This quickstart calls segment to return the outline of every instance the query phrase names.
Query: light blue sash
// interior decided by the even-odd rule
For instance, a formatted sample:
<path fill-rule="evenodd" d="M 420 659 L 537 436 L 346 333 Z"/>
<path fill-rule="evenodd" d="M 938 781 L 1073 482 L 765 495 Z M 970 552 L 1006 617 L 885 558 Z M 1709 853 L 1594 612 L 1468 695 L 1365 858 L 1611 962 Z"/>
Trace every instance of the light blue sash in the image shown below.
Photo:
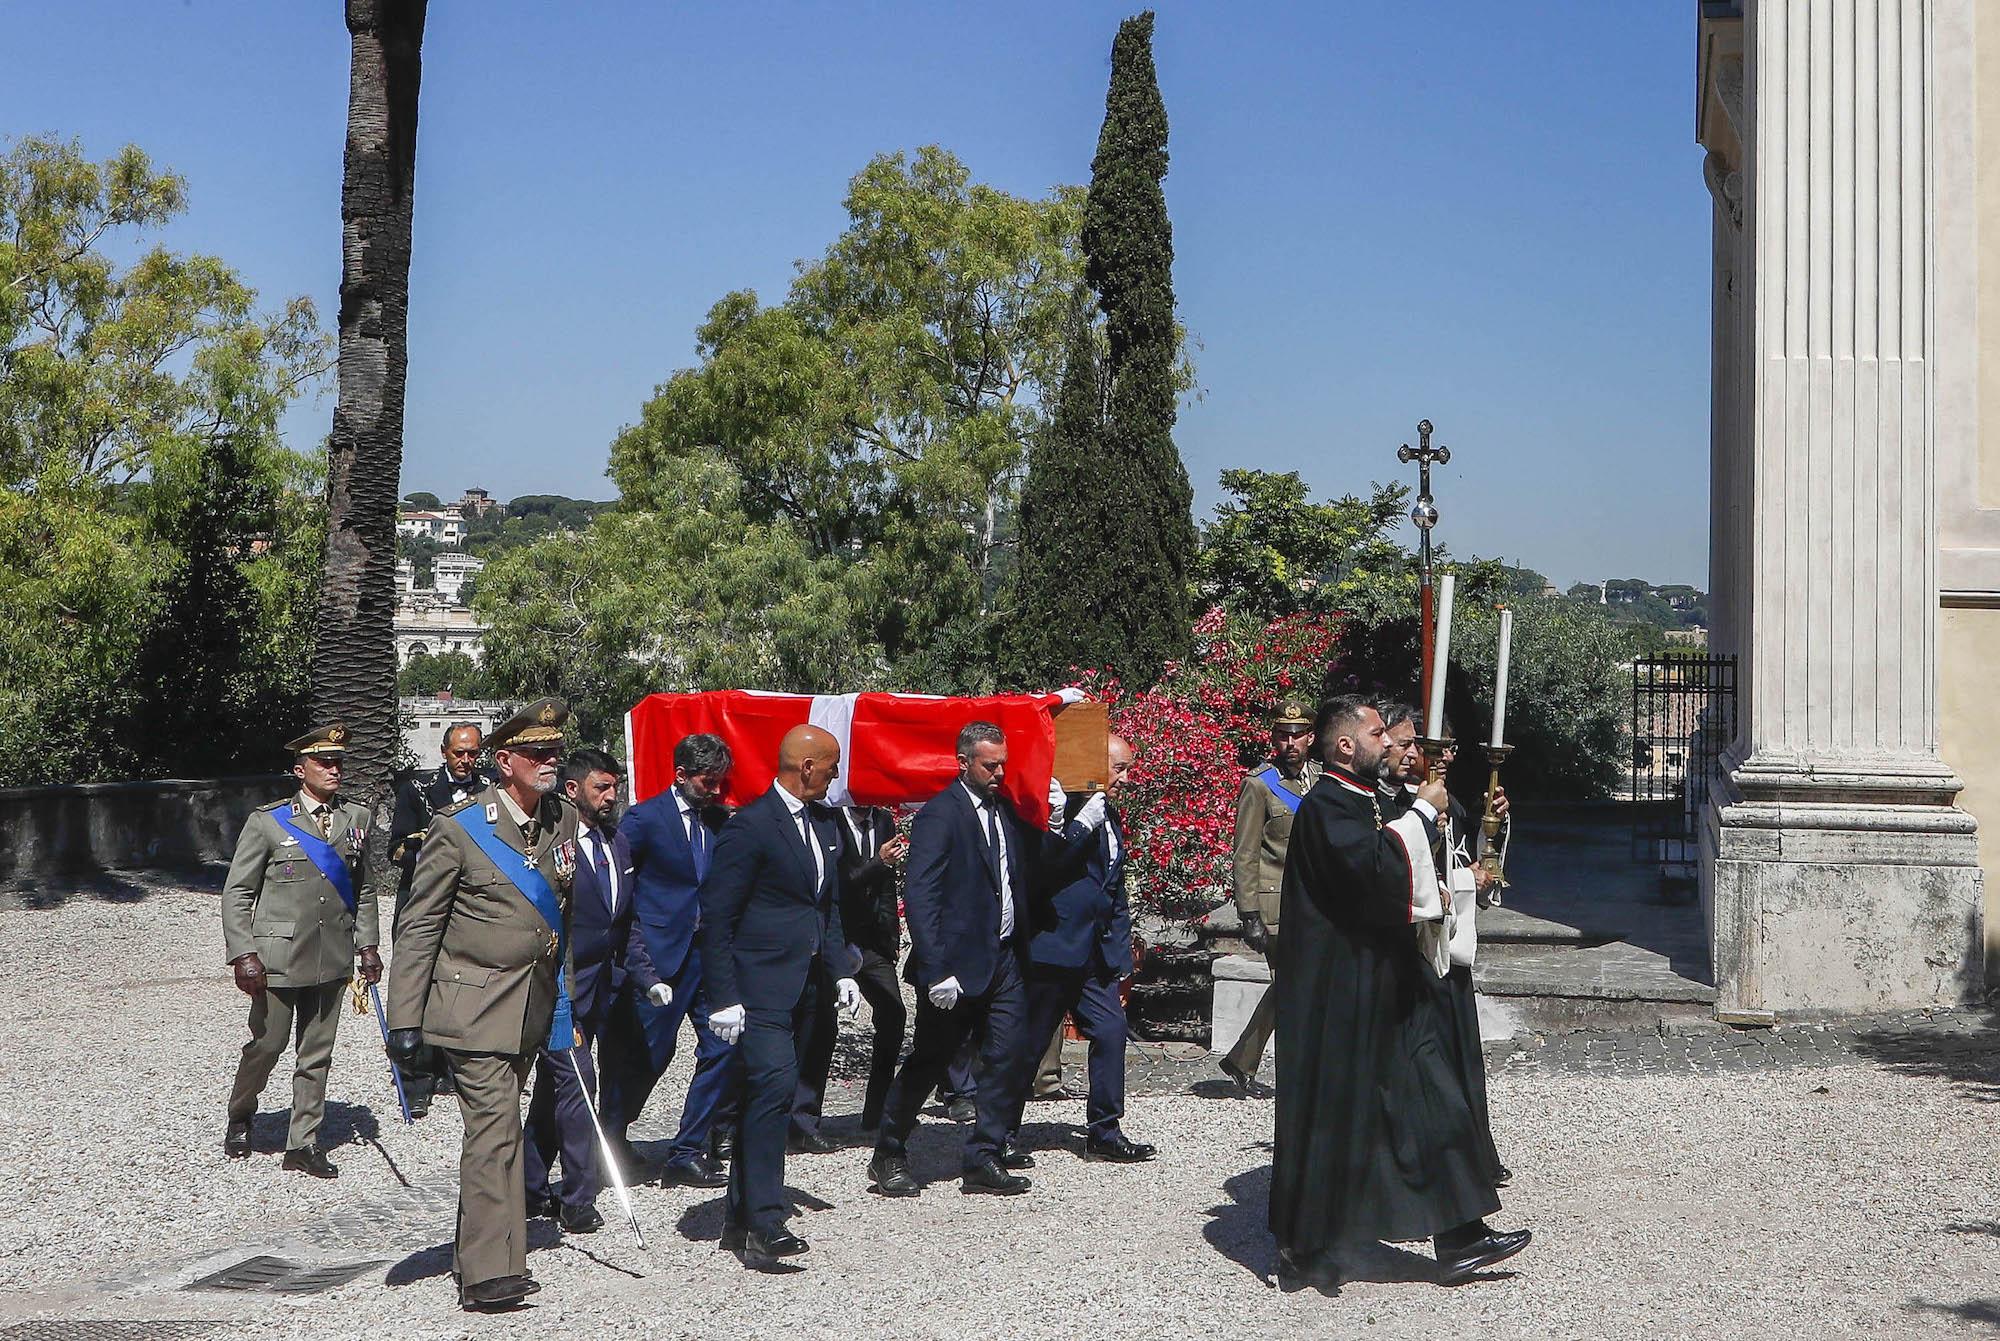
<path fill-rule="evenodd" d="M 357 904 L 351 874 L 344 858 L 331 844 L 317 835 L 290 822 L 282 811 L 271 811 L 272 815 L 279 825 L 295 837 L 308 859 L 335 889 L 350 913 L 356 912 Z"/>
<path fill-rule="evenodd" d="M 1290 788 L 1281 774 L 1273 765 L 1265 768 L 1259 775 L 1282 805 L 1291 813 L 1296 814 L 1303 798 Z"/>
<path fill-rule="evenodd" d="M 452 816 L 508 880 L 541 915 L 558 939 L 557 999 L 547 1048 L 563 1052 L 574 1046 L 575 1038 L 572 1005 L 566 982 L 566 942 L 561 905 L 557 895 L 535 863 L 502 840 L 480 806 L 472 806 Z"/>

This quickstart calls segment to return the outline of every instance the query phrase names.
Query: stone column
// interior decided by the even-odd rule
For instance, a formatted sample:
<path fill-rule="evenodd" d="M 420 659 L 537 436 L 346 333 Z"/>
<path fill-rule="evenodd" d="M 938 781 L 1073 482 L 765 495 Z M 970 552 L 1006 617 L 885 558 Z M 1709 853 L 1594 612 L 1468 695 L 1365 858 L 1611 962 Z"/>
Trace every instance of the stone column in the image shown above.
<path fill-rule="evenodd" d="M 1748 500 L 1729 557 L 1746 578 L 1730 632 L 1746 655 L 1740 735 L 1704 836 L 1704 891 L 1723 1011 L 1832 1012 L 1960 1002 L 1981 988 L 1981 885 L 1972 818 L 1953 804 L 1961 784 L 1938 755 L 1938 604 L 1931 304 L 1935 290 L 1929 0 L 1750 0 L 1743 14 L 1743 340 L 1731 355 L 1748 419 Z"/>

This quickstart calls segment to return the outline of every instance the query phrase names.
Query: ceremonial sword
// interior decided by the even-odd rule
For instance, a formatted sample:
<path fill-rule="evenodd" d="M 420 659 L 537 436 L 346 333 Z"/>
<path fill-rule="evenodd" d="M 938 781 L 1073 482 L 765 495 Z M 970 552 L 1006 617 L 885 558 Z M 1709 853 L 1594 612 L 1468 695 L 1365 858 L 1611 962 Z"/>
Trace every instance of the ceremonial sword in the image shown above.
<path fill-rule="evenodd" d="M 404 1122 L 409 1125 L 415 1122 L 406 1096 L 400 1070 L 394 1061 L 390 1060 L 388 1064 Z M 379 986 L 370 982 L 367 987 L 382 1036 L 386 1052 L 389 1047 L 389 1037 L 379 993 Z M 354 981 L 357 1014 L 361 1009 L 360 992 L 361 980 L 357 977 Z"/>
<path fill-rule="evenodd" d="M 592 1099 L 589 1085 L 586 1083 L 573 1046 L 566 1050 L 597 1136 L 605 1172 L 615 1191 L 641 1251 L 648 1250 L 618 1165 L 600 1121 L 596 1105 Z"/>

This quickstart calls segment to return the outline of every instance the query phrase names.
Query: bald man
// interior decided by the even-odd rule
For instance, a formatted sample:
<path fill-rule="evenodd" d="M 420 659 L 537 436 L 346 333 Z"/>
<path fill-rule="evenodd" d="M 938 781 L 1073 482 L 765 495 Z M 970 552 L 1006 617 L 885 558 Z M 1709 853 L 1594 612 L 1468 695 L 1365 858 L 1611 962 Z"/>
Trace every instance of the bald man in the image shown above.
<path fill-rule="evenodd" d="M 775 785 L 732 817 L 720 836 L 700 891 L 702 955 L 711 986 L 710 1026 L 718 1038 L 740 1049 L 744 1084 L 737 1157 L 731 1164 L 721 1245 L 751 1266 L 804 1252 L 809 1245 L 784 1227 L 791 1209 L 784 1196 L 784 1167 L 789 1121 L 803 1049 L 809 1041 L 817 994 L 832 984 L 838 1008 L 853 1013 L 862 998 L 851 973 L 858 956 L 847 946 L 837 905 L 837 870 L 840 842 L 836 819 L 820 803 L 839 770 L 840 746 L 828 732 L 808 726 L 795 728 L 782 739 Z"/>

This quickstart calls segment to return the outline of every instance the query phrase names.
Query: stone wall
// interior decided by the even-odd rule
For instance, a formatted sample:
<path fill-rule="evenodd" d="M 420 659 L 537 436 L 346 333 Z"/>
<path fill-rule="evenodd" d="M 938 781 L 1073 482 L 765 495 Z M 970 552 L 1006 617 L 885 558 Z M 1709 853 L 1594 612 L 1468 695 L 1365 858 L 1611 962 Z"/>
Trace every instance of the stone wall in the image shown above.
<path fill-rule="evenodd" d="M 0 789 L 0 881 L 109 869 L 182 868 L 229 860 L 246 816 L 255 807 L 293 792 L 296 782 L 283 775 L 201 780 L 174 780 Z"/>

